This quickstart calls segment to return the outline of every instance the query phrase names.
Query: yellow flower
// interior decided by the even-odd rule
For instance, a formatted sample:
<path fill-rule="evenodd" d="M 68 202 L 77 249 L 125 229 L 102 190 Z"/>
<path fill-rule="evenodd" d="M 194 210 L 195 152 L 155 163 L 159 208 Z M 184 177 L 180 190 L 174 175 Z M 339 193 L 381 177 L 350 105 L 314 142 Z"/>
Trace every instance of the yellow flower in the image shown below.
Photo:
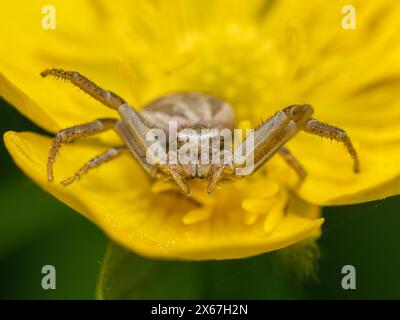
<path fill-rule="evenodd" d="M 322 222 L 319 206 L 357 203 L 399 194 L 400 156 L 400 101 L 398 97 L 400 73 L 400 8 L 398 1 L 352 1 L 356 14 L 356 30 L 347 30 L 342 27 L 342 8 L 348 1 L 250 0 L 187 1 L 181 0 L 147 1 L 53 1 L 56 14 L 55 29 L 42 29 L 42 1 L 16 1 L 3 2 L 0 29 L 3 48 L 0 53 L 0 94 L 23 114 L 50 132 L 103 117 L 115 117 L 115 113 L 68 84 L 40 78 L 40 71 L 53 66 L 81 72 L 103 87 L 118 93 L 138 109 L 161 95 L 177 91 L 204 91 L 223 98 L 234 106 L 238 126 L 259 125 L 259 120 L 292 103 L 311 103 L 316 110 L 315 117 L 345 129 L 355 143 L 361 162 L 361 175 L 352 174 L 351 161 L 342 146 L 301 133 L 288 145 L 309 172 L 309 176 L 300 189 L 296 189 L 296 176 L 277 155 L 263 169 L 250 177 L 223 186 L 211 196 L 204 194 L 204 185 L 195 183 L 193 199 L 180 195 L 161 183 L 151 181 L 131 157 L 126 156 L 105 165 L 69 187 L 46 181 L 46 162 L 50 138 L 33 133 L 5 133 L 5 144 L 18 166 L 40 186 L 96 224 L 115 241 L 145 256 L 188 259 L 223 259 L 244 257 L 285 247 L 309 237 L 318 236 Z M 104 133 L 96 137 L 64 147 L 55 168 L 56 182 L 68 176 L 87 160 L 119 142 L 115 133 Z"/>

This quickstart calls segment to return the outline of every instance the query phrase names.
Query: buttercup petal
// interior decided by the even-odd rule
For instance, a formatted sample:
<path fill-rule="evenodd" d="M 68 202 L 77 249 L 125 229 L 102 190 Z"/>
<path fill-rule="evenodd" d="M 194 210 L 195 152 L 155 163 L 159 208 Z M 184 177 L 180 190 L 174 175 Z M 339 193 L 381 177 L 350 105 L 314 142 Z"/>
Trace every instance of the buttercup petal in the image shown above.
<path fill-rule="evenodd" d="M 304 203 L 292 205 L 276 229 L 268 235 L 263 231 L 263 220 L 250 226 L 244 223 L 243 212 L 233 205 L 228 209 L 237 212 L 216 212 L 207 220 L 188 225 L 183 222 L 184 215 L 195 206 L 192 202 L 176 193 L 160 194 L 152 193 L 149 180 L 130 157 L 122 157 L 92 172 L 80 182 L 68 187 L 63 187 L 57 183 L 49 184 L 46 180 L 45 164 L 50 140 L 39 134 L 7 132 L 4 138 L 7 148 L 20 168 L 39 185 L 59 199 L 94 222 L 115 241 L 143 255 L 153 257 L 191 259 L 195 260 L 240 258 L 278 249 L 289 245 L 311 236 L 316 236 L 323 221 L 319 216 L 317 207 Z M 62 153 L 62 160 L 57 162 L 55 172 L 58 177 L 70 175 L 74 168 L 79 168 L 82 160 L 101 152 L 104 148 L 93 143 L 89 144 L 77 144 L 65 147 Z"/>

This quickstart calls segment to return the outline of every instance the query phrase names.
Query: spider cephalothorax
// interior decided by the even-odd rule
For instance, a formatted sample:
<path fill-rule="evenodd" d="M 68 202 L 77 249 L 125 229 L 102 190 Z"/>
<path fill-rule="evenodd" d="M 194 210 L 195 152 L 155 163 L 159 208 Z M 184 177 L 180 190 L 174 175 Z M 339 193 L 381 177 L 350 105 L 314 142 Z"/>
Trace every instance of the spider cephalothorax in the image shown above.
<path fill-rule="evenodd" d="M 42 77 L 51 76 L 69 81 L 108 107 L 116 110 L 120 118 L 97 119 L 89 123 L 68 128 L 57 132 L 50 149 L 47 168 L 49 182 L 53 181 L 53 165 L 61 144 L 71 142 L 78 138 L 84 137 L 112 129 L 116 130 L 121 138 L 123 145 L 112 148 L 88 162 L 71 177 L 61 182 L 67 185 L 79 179 L 91 169 L 118 157 L 123 151 L 128 151 L 151 177 L 173 180 L 183 194 L 190 194 L 190 189 L 186 180 L 197 178 L 207 180 L 207 192 L 212 193 L 220 181 L 229 180 L 244 174 L 238 173 L 251 158 L 252 168 L 247 174 L 255 172 L 278 152 L 298 174 L 301 179 L 305 179 L 306 171 L 284 145 L 301 130 L 342 142 L 354 161 L 353 172 L 359 172 L 359 162 L 357 154 L 345 131 L 311 118 L 314 109 L 309 105 L 292 105 L 277 112 L 262 124 L 233 149 L 231 144 L 221 139 L 220 132 L 224 132 L 224 137 L 231 137 L 234 124 L 234 112 L 229 104 L 215 97 L 202 93 L 176 93 L 161 97 L 146 106 L 139 112 L 114 93 L 101 88 L 77 72 L 58 69 L 49 69 L 41 73 Z M 199 152 L 200 148 L 193 150 L 190 144 L 186 149 L 193 152 L 179 153 L 174 156 L 161 145 L 165 155 L 156 161 L 149 160 L 149 152 L 154 144 L 147 138 L 154 128 L 163 135 L 169 149 L 174 142 L 179 150 L 183 148 L 184 141 L 195 141 L 197 147 L 204 141 L 218 141 L 218 145 L 211 143 L 207 153 Z M 177 135 L 171 139 L 171 123 L 175 124 Z M 244 158 L 239 162 L 235 156 L 239 153 L 243 155 L 245 149 Z M 209 161 L 215 153 L 218 161 Z M 204 154 L 208 155 L 208 161 L 205 161 Z M 157 144 L 158 154 L 161 148 Z"/>

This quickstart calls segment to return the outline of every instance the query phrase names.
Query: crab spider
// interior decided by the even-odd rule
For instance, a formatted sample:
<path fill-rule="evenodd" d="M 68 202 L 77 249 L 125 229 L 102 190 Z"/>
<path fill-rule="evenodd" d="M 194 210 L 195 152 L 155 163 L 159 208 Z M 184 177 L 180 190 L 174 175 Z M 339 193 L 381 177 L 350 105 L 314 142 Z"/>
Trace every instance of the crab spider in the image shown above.
<path fill-rule="evenodd" d="M 232 129 L 234 124 L 234 113 L 229 104 L 215 97 L 201 93 L 176 93 L 164 96 L 150 103 L 139 112 L 114 93 L 101 88 L 78 72 L 59 69 L 47 69 L 40 74 L 44 77 L 50 76 L 67 80 L 106 106 L 117 111 L 121 118 L 109 119 L 98 119 L 88 123 L 64 129 L 56 133 L 49 152 L 47 167 L 47 175 L 49 183 L 53 181 L 53 166 L 61 144 L 73 142 L 77 139 L 96 134 L 108 130 L 115 130 L 121 138 L 123 145 L 112 148 L 89 161 L 72 176 L 60 182 L 64 185 L 68 185 L 79 179 L 90 170 L 118 157 L 124 152 L 129 152 L 149 175 L 157 179 L 166 179 L 174 181 L 182 193 L 189 195 L 190 191 L 187 181 L 195 178 L 207 180 L 208 184 L 206 190 L 209 194 L 214 191 L 219 182 L 236 178 L 235 170 L 239 165 L 234 163 L 230 164 L 204 164 L 200 163 L 152 164 L 146 159 L 146 151 L 149 147 L 149 143 L 146 139 L 146 133 L 152 128 L 158 128 L 168 132 L 167 125 L 172 120 L 177 122 L 178 133 L 189 127 L 199 139 L 202 134 L 200 128 Z M 311 118 L 313 109 L 309 104 L 303 105 L 291 105 L 276 113 L 257 128 L 253 134 L 254 143 L 251 155 L 254 161 L 254 173 L 278 152 L 294 170 L 302 181 L 306 176 L 306 172 L 303 167 L 284 145 L 300 131 L 303 131 L 342 142 L 353 160 L 353 171 L 358 174 L 360 166 L 357 154 L 346 132 L 338 128 Z M 248 138 L 246 138 L 238 148 L 242 147 Z"/>

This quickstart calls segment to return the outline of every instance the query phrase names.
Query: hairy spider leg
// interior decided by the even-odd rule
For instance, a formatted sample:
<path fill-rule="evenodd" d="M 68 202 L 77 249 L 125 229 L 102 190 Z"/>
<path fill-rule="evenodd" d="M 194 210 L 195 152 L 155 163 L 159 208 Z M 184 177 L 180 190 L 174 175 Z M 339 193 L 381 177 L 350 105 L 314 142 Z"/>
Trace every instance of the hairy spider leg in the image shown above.
<path fill-rule="evenodd" d="M 306 178 L 307 174 L 306 170 L 304 168 L 301 164 L 296 158 L 290 151 L 287 147 L 283 147 L 279 149 L 279 153 L 290 167 L 295 171 L 300 179 L 301 183 Z"/>
<path fill-rule="evenodd" d="M 47 177 L 49 182 L 52 182 L 54 179 L 53 170 L 53 166 L 56 160 L 57 155 L 61 147 L 62 143 L 71 143 L 78 139 L 93 135 L 109 130 L 113 128 L 116 121 L 115 119 L 106 118 L 102 119 L 98 119 L 92 122 L 67 128 L 57 132 L 52 142 L 49 153 L 48 157 L 47 166 Z"/>
<path fill-rule="evenodd" d="M 314 119 L 310 119 L 306 124 L 304 131 L 312 134 L 327 138 L 343 143 L 343 144 L 352 158 L 353 160 L 353 170 L 356 174 L 360 172 L 360 164 L 358 156 L 356 151 L 350 139 L 345 131 L 341 129 L 331 125 L 324 123 L 318 121 Z"/>
<path fill-rule="evenodd" d="M 120 156 L 126 150 L 126 146 L 119 146 L 117 147 L 113 147 L 109 149 L 105 152 L 97 156 L 90 160 L 85 164 L 76 172 L 70 177 L 62 181 L 61 180 L 61 184 L 65 186 L 69 185 L 74 182 L 80 180 L 82 176 L 86 175 L 89 171 L 100 166 L 101 165 L 114 159 Z"/>
<path fill-rule="evenodd" d="M 254 158 L 254 169 L 252 173 L 256 171 L 275 154 L 279 152 L 289 164 L 298 174 L 302 178 L 307 173 L 300 164 L 284 145 L 300 131 L 304 131 L 313 134 L 332 139 L 337 141 L 343 143 L 353 160 L 353 171 L 357 174 L 360 170 L 360 165 L 358 156 L 356 151 L 352 144 L 350 139 L 345 131 L 339 128 L 318 121 L 312 118 L 313 110 L 311 105 L 293 105 L 285 108 L 274 115 L 260 125 L 254 132 L 254 146 L 252 152 L 247 153 Z M 246 144 L 246 139 L 237 148 L 234 153 L 241 152 Z M 215 186 L 224 176 L 224 174 L 219 173 L 217 178 L 212 181 Z M 235 174 L 235 171 L 230 171 L 225 176 Z M 235 164 L 235 166 L 240 168 L 241 164 Z"/>
<path fill-rule="evenodd" d="M 42 77 L 52 76 L 57 79 L 62 79 L 68 81 L 82 90 L 106 106 L 112 109 L 116 109 L 122 104 L 126 102 L 116 94 L 111 91 L 103 89 L 78 72 L 76 71 L 67 71 L 60 69 L 52 68 L 54 69 L 47 69 L 40 73 Z"/>
<path fill-rule="evenodd" d="M 68 81 L 82 90 L 109 108 L 117 110 L 127 126 L 126 128 L 119 131 L 121 137 L 125 137 L 124 142 L 126 143 L 128 137 L 133 138 L 136 143 L 140 144 L 136 151 L 148 147 L 145 137 L 146 133 L 149 128 L 145 123 L 143 119 L 135 109 L 129 105 L 120 97 L 111 91 L 103 89 L 77 71 L 68 71 L 54 68 L 45 70 L 41 73 L 42 77 L 52 76 L 58 78 Z M 72 136 L 75 128 L 76 128 L 75 138 L 81 137 L 101 132 L 110 129 L 114 127 L 115 119 L 110 127 L 100 129 L 96 131 L 98 120 L 91 123 L 61 130 L 53 141 L 48 161 L 48 178 L 49 182 L 53 181 L 53 164 L 60 146 L 61 142 L 69 142 L 70 131 Z M 186 194 L 190 194 L 190 189 L 182 177 L 182 170 L 177 166 L 163 166 L 162 171 L 171 177 L 176 183 L 182 192 Z M 146 171 L 154 173 L 154 168 L 149 169 L 149 165 L 142 161 L 138 161 Z M 131 147 L 128 148 L 133 154 L 137 160 L 141 159 L 133 152 Z M 122 130 L 125 133 L 121 134 Z M 130 134 L 128 134 L 127 128 Z"/>

